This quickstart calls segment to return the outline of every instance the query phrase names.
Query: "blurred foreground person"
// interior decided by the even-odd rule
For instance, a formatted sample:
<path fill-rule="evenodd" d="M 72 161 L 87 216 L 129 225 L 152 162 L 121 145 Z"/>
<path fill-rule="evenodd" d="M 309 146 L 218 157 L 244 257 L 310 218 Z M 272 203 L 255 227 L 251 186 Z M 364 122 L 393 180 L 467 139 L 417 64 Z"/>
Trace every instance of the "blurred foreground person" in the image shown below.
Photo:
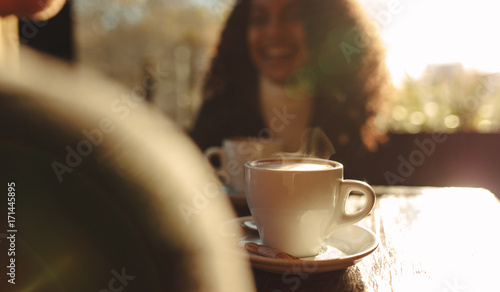
<path fill-rule="evenodd" d="M 0 259 L 5 265 L 0 277 L 0 291 L 74 292 L 101 291 L 253 291 L 249 264 L 240 253 L 234 253 L 231 246 L 219 231 L 221 224 L 234 216 L 226 197 L 220 194 L 220 185 L 196 146 L 169 120 L 157 111 L 146 106 L 141 98 L 93 73 L 74 65 L 70 66 L 26 49 L 21 49 L 15 75 L 7 65 L 0 68 L 0 180 L 3 186 L 3 218 L 0 222 Z"/>

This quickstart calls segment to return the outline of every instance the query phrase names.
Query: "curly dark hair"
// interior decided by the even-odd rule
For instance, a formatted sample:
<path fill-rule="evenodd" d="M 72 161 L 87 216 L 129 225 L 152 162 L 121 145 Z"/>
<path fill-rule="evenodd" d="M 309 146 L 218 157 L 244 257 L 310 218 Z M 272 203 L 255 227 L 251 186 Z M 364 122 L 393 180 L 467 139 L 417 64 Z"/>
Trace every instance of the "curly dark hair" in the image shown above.
<path fill-rule="evenodd" d="M 351 0 L 298 0 L 307 36 L 307 44 L 309 55 L 307 64 L 298 74 L 308 84 L 320 106 L 317 113 L 325 115 L 324 120 L 333 115 L 345 117 L 352 129 L 356 129 L 367 149 L 374 150 L 384 136 L 374 125 L 374 115 L 383 110 L 385 102 L 391 92 L 391 88 L 384 60 L 384 51 L 373 24 L 368 19 L 358 4 Z M 251 59 L 247 42 L 248 22 L 251 0 L 242 0 L 237 2 L 225 25 L 212 65 L 207 75 L 203 89 L 203 95 L 206 100 L 229 98 L 231 92 L 247 92 L 237 97 L 242 99 L 249 98 L 257 99 L 258 73 Z M 233 93 L 230 98 L 236 98 Z"/>

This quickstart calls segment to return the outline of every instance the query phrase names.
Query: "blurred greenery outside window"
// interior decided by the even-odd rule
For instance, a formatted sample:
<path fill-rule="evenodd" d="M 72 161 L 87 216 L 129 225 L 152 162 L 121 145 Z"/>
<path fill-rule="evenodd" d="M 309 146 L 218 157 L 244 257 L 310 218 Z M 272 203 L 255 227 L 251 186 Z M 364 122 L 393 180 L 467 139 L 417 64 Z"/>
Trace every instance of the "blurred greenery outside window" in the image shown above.
<path fill-rule="evenodd" d="M 500 25 L 500 20 L 497 16 L 500 4 L 489 0 L 461 1 L 444 0 L 357 0 L 365 7 L 386 47 L 388 65 L 397 93 L 390 106 L 390 119 L 381 121 L 391 132 L 400 133 L 439 132 L 472 132 L 491 133 L 500 131 L 500 41 L 496 32 Z M 200 89 L 205 72 L 208 68 L 224 22 L 235 0 L 74 0 L 75 36 L 78 60 L 118 81 L 131 90 L 131 94 L 138 94 L 134 88 L 143 87 L 148 98 L 166 114 L 184 128 L 190 128 L 201 102 Z M 143 82 L 149 74 L 148 82 Z"/>

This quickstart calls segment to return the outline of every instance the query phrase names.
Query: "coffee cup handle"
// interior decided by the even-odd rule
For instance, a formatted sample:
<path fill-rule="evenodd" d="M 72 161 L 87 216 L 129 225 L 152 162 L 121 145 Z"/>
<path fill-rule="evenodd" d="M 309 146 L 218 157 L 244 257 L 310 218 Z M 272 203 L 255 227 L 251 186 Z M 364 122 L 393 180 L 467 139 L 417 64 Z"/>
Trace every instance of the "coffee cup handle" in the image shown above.
<path fill-rule="evenodd" d="M 340 187 L 340 197 L 343 201 L 340 205 L 342 209 L 341 215 L 338 219 L 338 225 L 343 225 L 356 223 L 366 217 L 370 213 L 373 208 L 375 203 L 376 197 L 375 193 L 371 186 L 364 182 L 356 180 L 342 180 Z M 366 199 L 364 207 L 360 210 L 353 214 L 347 214 L 346 209 L 346 205 L 349 195 L 352 191 L 356 191 L 362 193 Z"/>
<path fill-rule="evenodd" d="M 226 164 L 227 157 L 225 151 L 220 147 L 210 147 L 205 150 L 204 154 L 206 158 L 209 162 L 212 157 L 218 156 L 220 160 L 220 164 L 219 168 L 217 168 L 212 165 L 217 175 L 225 179 L 225 175 L 224 168 Z"/>

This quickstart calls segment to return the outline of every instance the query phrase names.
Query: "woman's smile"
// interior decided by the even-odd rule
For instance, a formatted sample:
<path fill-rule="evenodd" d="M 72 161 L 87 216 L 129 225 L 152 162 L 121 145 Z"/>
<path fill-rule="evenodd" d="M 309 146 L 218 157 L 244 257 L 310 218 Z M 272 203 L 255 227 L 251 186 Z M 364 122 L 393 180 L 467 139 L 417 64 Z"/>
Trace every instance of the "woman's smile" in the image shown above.
<path fill-rule="evenodd" d="M 250 49 L 251 58 L 254 64 L 261 76 L 277 83 L 283 83 L 299 69 L 304 65 L 307 57 L 306 40 L 306 34 L 303 23 L 300 17 L 298 4 L 296 0 L 253 0 L 250 13 L 248 35 L 248 42 Z"/>

